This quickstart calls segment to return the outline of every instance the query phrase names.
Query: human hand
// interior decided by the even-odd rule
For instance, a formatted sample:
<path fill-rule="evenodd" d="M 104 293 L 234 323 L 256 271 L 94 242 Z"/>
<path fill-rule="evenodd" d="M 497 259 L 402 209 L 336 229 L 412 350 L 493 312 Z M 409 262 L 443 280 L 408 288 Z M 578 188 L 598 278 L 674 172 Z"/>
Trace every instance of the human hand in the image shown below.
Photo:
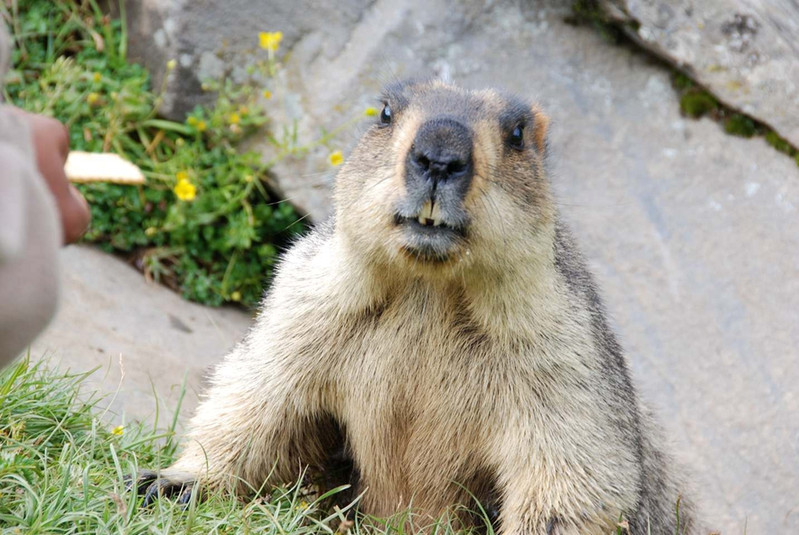
<path fill-rule="evenodd" d="M 80 193 L 68 180 L 63 169 L 69 150 L 69 135 L 66 127 L 56 119 L 34 114 L 14 107 L 9 107 L 10 111 L 20 117 L 28 123 L 34 144 L 37 164 L 40 173 L 45 180 L 57 204 L 64 233 L 63 242 L 66 244 L 76 242 L 87 230 L 91 217 L 88 204 Z"/>

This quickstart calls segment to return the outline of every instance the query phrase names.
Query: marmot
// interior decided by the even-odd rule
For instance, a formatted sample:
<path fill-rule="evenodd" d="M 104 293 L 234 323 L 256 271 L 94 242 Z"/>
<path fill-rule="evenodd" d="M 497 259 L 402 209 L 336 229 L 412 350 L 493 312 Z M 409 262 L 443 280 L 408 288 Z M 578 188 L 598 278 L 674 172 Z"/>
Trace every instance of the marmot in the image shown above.
<path fill-rule="evenodd" d="M 608 325 L 594 282 L 558 214 L 545 169 L 548 119 L 538 107 L 495 90 L 467 91 L 439 81 L 407 82 L 387 86 L 382 110 L 336 176 L 333 218 L 296 243 L 285 255 L 252 330 L 216 369 L 210 390 L 191 421 L 188 441 L 177 461 L 166 470 L 141 475 L 151 500 L 158 492 L 182 492 L 185 500 L 196 482 L 243 491 L 269 483 L 294 482 L 303 469 L 322 472 L 341 450 L 352 459 L 354 484 L 364 493 L 360 509 L 382 517 L 411 506 L 415 513 L 439 518 L 458 504 L 488 503 L 497 510 L 496 526 L 502 534 L 614 534 L 621 519 L 633 534 L 694 532 L 693 513 L 660 443 L 659 432 L 638 402 L 621 349 Z"/>

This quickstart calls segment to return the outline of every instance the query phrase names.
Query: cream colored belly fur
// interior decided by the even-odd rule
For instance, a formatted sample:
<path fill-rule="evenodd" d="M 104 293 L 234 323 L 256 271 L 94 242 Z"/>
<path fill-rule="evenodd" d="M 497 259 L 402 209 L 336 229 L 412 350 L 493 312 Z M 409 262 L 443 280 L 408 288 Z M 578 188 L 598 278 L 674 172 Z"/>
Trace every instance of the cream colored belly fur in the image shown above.
<path fill-rule="evenodd" d="M 292 251 L 256 328 L 219 369 L 209 396 L 215 406 L 201 407 L 192 423 L 193 435 L 203 442 L 203 452 L 190 446 L 173 469 L 196 472 L 202 455 L 208 454 L 211 479 L 227 468 L 255 486 L 274 468 L 274 480 L 291 482 L 299 475 L 299 461 L 312 464 L 324 454 L 299 427 L 323 413 L 333 416 L 345 429 L 350 452 L 360 472 L 364 510 L 383 517 L 412 504 L 415 511 L 437 517 L 455 502 L 475 508 L 466 490 L 479 496 L 489 483 L 503 489 L 503 532 L 514 532 L 514 526 L 536 524 L 554 514 L 585 519 L 580 533 L 604 532 L 616 523 L 620 511 L 633 505 L 636 488 L 617 483 L 637 481 L 631 449 L 610 431 L 600 394 L 584 388 L 592 373 L 590 336 L 584 336 L 583 345 L 574 343 L 586 320 L 564 303 L 548 299 L 534 304 L 535 288 L 522 302 L 493 302 L 467 293 L 461 284 L 440 285 L 419 281 L 368 288 L 361 287 L 363 279 L 326 261 L 331 258 L 346 258 L 332 239 L 313 251 Z M 514 321 L 514 313 L 534 314 L 545 335 L 514 327 L 530 321 Z M 227 430 L 241 426 L 249 430 L 245 457 Z M 608 473 L 609 467 L 630 466 L 630 473 Z M 269 314 L 278 303 L 288 313 Z M 287 273 L 303 273 L 286 285 Z M 559 284 L 554 271 L 546 284 Z M 300 447 L 303 459 L 293 458 Z M 273 429 L 277 420 L 286 426 Z"/>

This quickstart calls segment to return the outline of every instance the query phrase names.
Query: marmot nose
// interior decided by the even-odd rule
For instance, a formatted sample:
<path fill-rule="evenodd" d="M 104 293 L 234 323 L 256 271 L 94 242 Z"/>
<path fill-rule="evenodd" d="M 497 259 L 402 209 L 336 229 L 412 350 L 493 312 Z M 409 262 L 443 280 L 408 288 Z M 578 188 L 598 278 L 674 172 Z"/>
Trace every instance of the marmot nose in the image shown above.
<path fill-rule="evenodd" d="M 470 129 L 456 120 L 447 118 L 441 118 L 428 121 L 419 128 L 410 153 L 410 162 L 414 168 L 412 172 L 435 182 L 458 179 L 466 177 L 471 175 L 472 159 L 472 135 Z"/>

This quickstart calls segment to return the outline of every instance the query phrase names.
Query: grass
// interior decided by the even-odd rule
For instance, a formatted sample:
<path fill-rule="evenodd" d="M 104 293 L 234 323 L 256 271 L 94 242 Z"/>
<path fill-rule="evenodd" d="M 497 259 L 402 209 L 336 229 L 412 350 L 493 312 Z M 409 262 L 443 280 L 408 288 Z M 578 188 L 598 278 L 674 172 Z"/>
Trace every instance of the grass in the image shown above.
<path fill-rule="evenodd" d="M 347 513 L 354 503 L 342 508 L 327 509 L 328 498 L 342 487 L 315 498 L 309 497 L 299 484 L 289 487 L 276 487 L 249 500 L 243 500 L 226 493 L 206 493 L 203 501 L 193 500 L 186 509 L 168 499 L 160 499 L 151 507 L 141 508 L 141 496 L 135 488 L 127 490 L 126 479 L 136 474 L 140 468 L 164 467 L 174 460 L 177 447 L 176 433 L 177 411 L 164 430 L 157 425 L 131 424 L 116 428 L 105 420 L 104 400 L 82 388 L 82 383 L 92 372 L 76 374 L 57 372 L 47 367 L 46 361 L 33 362 L 26 358 L 0 372 L 0 533 L 4 534 L 227 534 L 267 533 L 301 535 L 310 534 L 329 534 L 349 530 L 351 534 L 367 533 L 402 534 L 421 530 L 413 527 L 415 520 L 407 512 L 388 519 L 380 519 Z M 452 533 L 457 530 L 448 520 L 441 520 L 431 526 L 423 526 L 430 533 Z"/>
<path fill-rule="evenodd" d="M 165 466 L 173 460 L 176 450 L 175 417 L 165 429 L 138 424 L 112 429 L 98 414 L 103 401 L 95 395 L 81 392 L 81 383 L 91 373 L 67 374 L 54 372 L 41 363 L 32 364 L 28 358 L 0 373 L 0 532 L 33 534 L 102 533 L 154 534 L 181 533 L 331 533 L 341 514 L 318 516 L 318 501 L 306 502 L 298 487 L 275 489 L 269 500 L 261 498 L 245 503 L 230 495 L 209 495 L 205 501 L 192 503 L 187 510 L 164 498 L 144 511 L 139 504 L 141 500 L 135 489 L 127 491 L 125 478 L 137 473 L 139 468 Z"/>

